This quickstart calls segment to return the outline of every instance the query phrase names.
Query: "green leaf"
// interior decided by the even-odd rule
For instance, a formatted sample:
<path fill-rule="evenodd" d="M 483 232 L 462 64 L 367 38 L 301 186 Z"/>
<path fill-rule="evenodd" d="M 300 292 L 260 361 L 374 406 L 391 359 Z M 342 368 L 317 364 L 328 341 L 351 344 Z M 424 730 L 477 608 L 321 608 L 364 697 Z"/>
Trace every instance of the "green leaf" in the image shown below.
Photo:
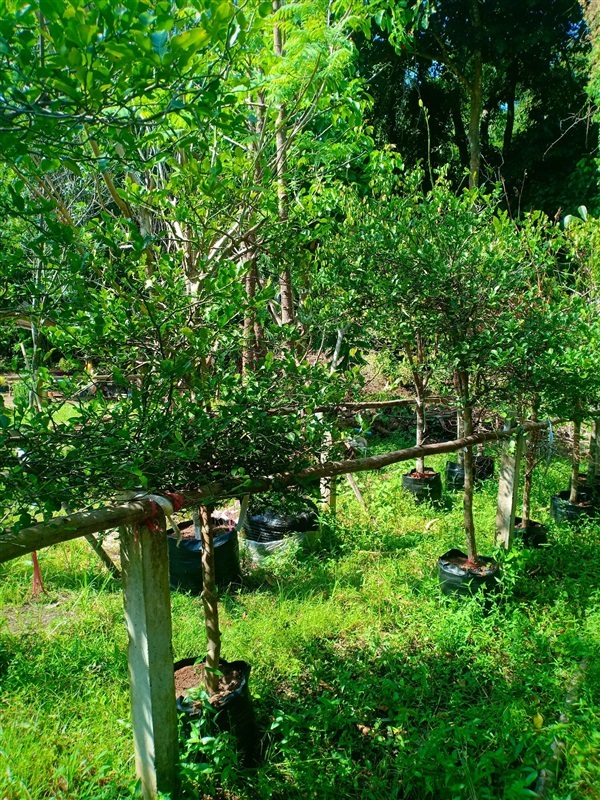
<path fill-rule="evenodd" d="M 150 39 L 152 43 L 152 47 L 153 51 L 161 57 L 167 52 L 167 46 L 169 35 L 166 30 L 162 30 L 151 34 Z"/>
<path fill-rule="evenodd" d="M 210 36 L 205 29 L 199 27 L 173 37 L 172 42 L 172 46 L 185 50 L 192 49 L 198 49 L 202 47 L 210 41 Z"/>

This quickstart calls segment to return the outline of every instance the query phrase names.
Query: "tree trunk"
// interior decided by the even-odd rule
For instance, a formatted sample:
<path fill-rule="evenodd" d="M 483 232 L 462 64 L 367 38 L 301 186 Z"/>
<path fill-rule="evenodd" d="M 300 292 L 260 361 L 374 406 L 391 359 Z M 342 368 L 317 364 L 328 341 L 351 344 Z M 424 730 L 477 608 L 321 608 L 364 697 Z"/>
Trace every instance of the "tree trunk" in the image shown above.
<path fill-rule="evenodd" d="M 468 557 L 471 562 L 477 562 L 477 554 L 473 513 L 473 489 L 474 485 L 473 466 L 473 447 L 467 447 L 464 453 L 464 492 L 463 501 L 464 523 Z M 469 393 L 469 376 L 467 372 L 462 372 L 458 375 L 461 392 L 462 417 L 465 436 L 471 436 L 473 431 L 472 408 Z"/>
<path fill-rule="evenodd" d="M 36 550 L 32 554 L 33 573 L 32 586 L 32 596 L 35 598 L 39 598 L 42 593 L 46 593 L 40 569 Z"/>
<path fill-rule="evenodd" d="M 456 370 L 453 375 L 453 382 L 459 406 L 456 413 L 457 432 L 456 437 L 458 439 L 464 438 L 464 427 L 462 406 L 460 405 L 461 395 L 461 390 L 458 372 Z M 458 466 L 464 468 L 464 450 L 459 450 L 457 453 L 457 460 Z"/>
<path fill-rule="evenodd" d="M 288 218 L 288 208 L 289 202 L 287 182 L 287 125 L 285 104 L 281 103 L 279 106 L 276 124 L 276 166 L 278 201 L 278 214 L 281 222 L 286 222 Z M 294 316 L 291 275 L 289 267 L 285 265 L 280 274 L 281 314 L 281 321 L 283 325 L 292 323 Z M 283 57 L 283 39 L 281 30 L 278 25 L 274 25 L 273 34 L 274 52 L 278 57 Z M 280 6 L 280 0 L 273 0 L 273 11 L 277 12 Z"/>
<path fill-rule="evenodd" d="M 249 372 L 254 369 L 256 361 L 256 310 L 253 304 L 256 292 L 256 266 L 253 259 L 251 264 L 245 277 L 246 299 L 247 305 L 244 317 L 243 330 L 242 369 L 242 375 L 247 376 Z"/>
<path fill-rule="evenodd" d="M 589 457 L 587 479 L 589 486 L 594 487 L 596 483 L 596 479 L 600 476 L 598 469 L 598 459 L 600 452 L 600 420 L 596 419 L 593 422 L 590 438 L 589 453 Z"/>
<path fill-rule="evenodd" d="M 203 505 L 200 509 L 201 520 L 203 585 L 202 600 L 204 609 L 207 640 L 207 648 L 205 676 L 205 687 L 210 698 L 217 694 L 219 678 L 216 672 L 219 668 L 221 647 L 221 634 L 219 628 L 218 605 L 215 586 L 214 548 L 211 524 L 211 508 Z"/>
<path fill-rule="evenodd" d="M 421 397 L 417 396 L 416 411 L 416 445 L 419 446 L 423 444 L 426 423 L 425 412 L 425 406 Z M 416 472 L 422 474 L 425 469 L 425 461 L 423 456 L 416 459 Z"/>
<path fill-rule="evenodd" d="M 530 524 L 531 504 L 531 493 L 533 477 L 533 473 L 536 464 L 537 450 L 537 443 L 539 439 L 539 431 L 535 429 L 529 433 L 527 440 L 527 445 L 525 467 L 523 489 L 522 512 L 522 523 L 524 529 Z M 531 420 L 537 422 L 537 408 L 534 406 L 531 413 Z"/>
<path fill-rule="evenodd" d="M 483 94 L 482 83 L 483 63 L 480 38 L 481 34 L 481 22 L 479 8 L 479 0 L 472 0 L 473 24 L 473 32 L 476 39 L 476 49 L 474 55 L 474 73 L 469 92 L 470 100 L 468 135 L 470 159 L 469 170 L 469 188 L 476 188 L 479 184 L 481 157 L 480 130 L 482 111 L 482 100 Z"/>
<path fill-rule="evenodd" d="M 517 77 L 516 74 L 516 68 L 511 65 L 509 72 L 506 99 L 506 120 L 503 139 L 502 157 L 505 164 L 509 158 L 512 142 L 514 128 L 515 112 L 515 101 Z"/>
<path fill-rule="evenodd" d="M 572 466 L 571 475 L 571 481 L 569 502 L 574 504 L 578 501 L 580 450 L 581 424 L 580 419 L 573 422 Z"/>
<path fill-rule="evenodd" d="M 452 92 L 451 103 L 451 113 L 454 130 L 454 138 L 459 154 L 461 166 L 466 169 L 469 163 L 469 151 L 468 142 L 462 115 L 461 100 L 461 95 L 458 89 Z"/>
<path fill-rule="evenodd" d="M 463 413 L 462 409 L 457 410 L 457 439 L 462 439 L 465 435 L 465 431 Z M 465 463 L 465 454 L 464 450 L 459 450 L 457 453 L 457 461 L 458 465 L 464 469 Z"/>

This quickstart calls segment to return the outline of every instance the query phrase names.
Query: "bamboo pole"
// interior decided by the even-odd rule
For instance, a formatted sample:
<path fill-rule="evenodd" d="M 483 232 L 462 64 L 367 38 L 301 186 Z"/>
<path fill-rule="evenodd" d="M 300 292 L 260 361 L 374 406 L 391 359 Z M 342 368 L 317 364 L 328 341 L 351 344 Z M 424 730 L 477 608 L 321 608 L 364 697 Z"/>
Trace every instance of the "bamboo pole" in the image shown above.
<path fill-rule="evenodd" d="M 311 413 L 328 413 L 348 411 L 357 411 L 373 409 L 384 409 L 401 407 L 413 405 L 417 403 L 417 398 L 399 398 L 391 400 L 379 401 L 343 402 L 337 405 L 322 405 L 311 409 Z M 278 409 L 273 409 L 268 412 L 269 416 L 287 415 L 301 412 L 303 408 L 293 407 L 285 407 Z M 450 401 L 455 398 L 438 396 L 440 397 L 427 397 L 422 401 L 424 405 L 431 405 Z"/>

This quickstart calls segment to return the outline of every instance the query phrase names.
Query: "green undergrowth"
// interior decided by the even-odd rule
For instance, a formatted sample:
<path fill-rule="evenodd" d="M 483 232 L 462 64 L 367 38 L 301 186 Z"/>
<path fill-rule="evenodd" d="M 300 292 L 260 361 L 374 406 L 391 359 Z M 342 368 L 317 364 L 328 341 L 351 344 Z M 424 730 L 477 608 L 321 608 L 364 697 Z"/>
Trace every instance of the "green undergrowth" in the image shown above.
<path fill-rule="evenodd" d="M 264 761 L 257 769 L 242 769 L 227 734 L 216 735 L 208 720 L 195 734 L 195 758 L 184 766 L 184 798 L 303 800 L 307 798 L 514 799 L 532 797 L 543 767 L 556 774 L 545 795 L 554 800 L 581 800 L 600 796 L 600 526 L 594 524 L 579 532 L 550 524 L 550 546 L 534 551 L 516 548 L 504 565 L 503 595 L 487 607 L 479 600 L 450 600 L 440 597 L 435 568 L 437 557 L 450 547 L 462 546 L 461 495 L 445 495 L 443 507 L 417 506 L 399 487 L 404 464 L 357 478 L 375 525 L 341 480 L 337 523 L 326 519 L 319 543 L 246 575 L 242 590 L 222 596 L 221 619 L 225 657 L 252 663 L 251 688 L 263 736 Z M 24 558 L 1 568 L 0 589 L 4 620 L 0 633 L 0 798 L 115 799 L 135 794 L 132 736 L 129 719 L 126 641 L 119 582 L 109 579 L 84 542 L 71 542 L 39 554 L 48 594 L 38 601 L 30 600 L 30 559 Z M 178 658 L 204 653 L 200 599 L 173 594 L 174 656 Z M 534 495 L 534 518 L 548 523 L 549 496 L 567 485 L 568 465 L 557 462 L 539 470 Z M 492 480 L 476 491 L 476 517 L 481 554 L 494 555 L 495 484 Z M 572 682 L 580 681 L 566 721 L 559 722 Z M 561 741 L 559 764 L 552 761 L 553 740 Z M 430 465 L 442 470 L 446 457 L 431 458 Z"/>

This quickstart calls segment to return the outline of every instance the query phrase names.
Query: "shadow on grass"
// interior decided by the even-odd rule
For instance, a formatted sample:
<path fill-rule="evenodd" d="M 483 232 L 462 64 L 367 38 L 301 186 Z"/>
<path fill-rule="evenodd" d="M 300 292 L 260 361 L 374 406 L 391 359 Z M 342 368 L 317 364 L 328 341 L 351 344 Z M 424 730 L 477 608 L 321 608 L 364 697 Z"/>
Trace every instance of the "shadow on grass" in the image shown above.
<path fill-rule="evenodd" d="M 227 789 L 239 798 L 364 798 L 447 799 L 459 797 L 525 798 L 535 782 L 539 769 L 549 762 L 554 731 L 550 724 L 538 731 L 531 720 L 536 708 L 557 707 L 564 699 L 561 681 L 549 680 L 548 667 L 537 662 L 529 650 L 508 678 L 483 663 L 472 648 L 458 646 L 444 651 L 424 643 L 411 650 L 390 646 L 341 650 L 338 642 L 320 636 L 305 647 L 300 657 L 306 668 L 297 681 L 284 680 L 261 698 L 256 708 L 265 735 L 265 763 L 257 770 L 227 782 Z M 533 677 L 524 684 L 525 673 Z"/>

